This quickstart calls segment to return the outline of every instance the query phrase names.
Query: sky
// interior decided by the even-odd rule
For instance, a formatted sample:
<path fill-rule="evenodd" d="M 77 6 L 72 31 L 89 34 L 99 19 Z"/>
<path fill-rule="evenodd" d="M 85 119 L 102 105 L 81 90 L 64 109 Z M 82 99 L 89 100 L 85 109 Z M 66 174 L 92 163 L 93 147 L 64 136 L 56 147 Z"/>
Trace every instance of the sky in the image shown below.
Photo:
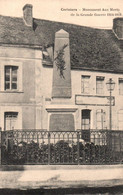
<path fill-rule="evenodd" d="M 0 0 L 0 15 L 12 16 L 17 17 L 22 17 L 23 13 L 22 9 L 25 4 L 32 4 L 33 6 L 33 17 L 35 18 L 44 19 L 63 22 L 76 24 L 84 26 L 88 26 L 96 28 L 105 28 L 109 29 L 113 27 L 112 26 L 113 22 L 112 23 L 113 18 L 118 17 L 123 17 L 123 0 Z M 73 9 L 75 10 L 70 10 Z"/>

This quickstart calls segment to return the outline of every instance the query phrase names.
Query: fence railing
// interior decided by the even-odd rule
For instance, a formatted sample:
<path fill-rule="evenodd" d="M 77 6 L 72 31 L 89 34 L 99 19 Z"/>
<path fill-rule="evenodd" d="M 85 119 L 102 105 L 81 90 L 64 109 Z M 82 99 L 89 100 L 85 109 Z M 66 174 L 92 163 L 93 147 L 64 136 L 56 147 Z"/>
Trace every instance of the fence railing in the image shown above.
<path fill-rule="evenodd" d="M 97 130 L 88 130 L 66 131 L 58 131 L 36 130 L 11 130 L 9 131 L 1 131 L 1 162 L 4 166 L 4 164 L 112 164 L 123 163 L 123 131 Z"/>

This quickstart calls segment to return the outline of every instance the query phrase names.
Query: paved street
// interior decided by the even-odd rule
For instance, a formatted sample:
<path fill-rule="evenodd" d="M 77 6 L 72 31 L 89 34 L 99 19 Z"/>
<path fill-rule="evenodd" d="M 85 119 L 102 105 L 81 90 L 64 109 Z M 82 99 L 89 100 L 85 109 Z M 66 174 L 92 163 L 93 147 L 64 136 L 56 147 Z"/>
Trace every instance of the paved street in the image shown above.
<path fill-rule="evenodd" d="M 39 189 L 23 190 L 1 189 L 0 192 L 1 195 L 122 195 L 123 193 L 123 186 L 116 186 L 118 187 L 102 188 L 83 188 L 75 189 L 71 188 L 63 189 Z"/>

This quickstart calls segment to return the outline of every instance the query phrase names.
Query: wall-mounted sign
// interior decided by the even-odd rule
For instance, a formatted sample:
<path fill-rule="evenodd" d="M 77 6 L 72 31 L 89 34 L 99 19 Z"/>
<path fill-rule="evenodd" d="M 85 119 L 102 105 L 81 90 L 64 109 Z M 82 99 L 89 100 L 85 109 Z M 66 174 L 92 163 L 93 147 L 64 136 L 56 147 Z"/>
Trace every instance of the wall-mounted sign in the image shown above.
<path fill-rule="evenodd" d="M 76 95 L 75 98 L 75 104 L 80 105 L 94 105 L 105 106 L 109 106 L 110 104 L 110 97 L 108 96 L 98 96 L 84 95 Z M 115 104 L 115 99 L 113 95 L 111 98 L 111 105 L 114 106 Z"/>

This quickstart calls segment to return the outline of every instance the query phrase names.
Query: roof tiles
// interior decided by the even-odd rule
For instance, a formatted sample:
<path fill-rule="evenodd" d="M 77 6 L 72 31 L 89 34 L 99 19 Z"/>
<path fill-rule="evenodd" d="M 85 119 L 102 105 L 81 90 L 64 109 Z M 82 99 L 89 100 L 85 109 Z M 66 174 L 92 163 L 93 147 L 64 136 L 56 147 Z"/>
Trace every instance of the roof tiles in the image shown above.
<path fill-rule="evenodd" d="M 33 28 L 26 26 L 22 18 L 10 17 L 4 16 L 0 16 L 0 43 L 5 44 L 11 44 L 28 45 L 41 46 L 45 48 L 49 46 L 54 45 L 55 33 L 61 29 L 65 30 L 69 33 L 70 41 L 70 50 L 71 64 L 72 68 L 81 69 L 79 68 L 86 69 L 96 70 L 109 71 L 118 72 L 123 71 L 123 41 L 116 38 L 112 30 L 94 29 L 96 28 L 85 27 L 77 25 L 51 21 L 38 19 L 33 19 L 34 24 Z"/>

